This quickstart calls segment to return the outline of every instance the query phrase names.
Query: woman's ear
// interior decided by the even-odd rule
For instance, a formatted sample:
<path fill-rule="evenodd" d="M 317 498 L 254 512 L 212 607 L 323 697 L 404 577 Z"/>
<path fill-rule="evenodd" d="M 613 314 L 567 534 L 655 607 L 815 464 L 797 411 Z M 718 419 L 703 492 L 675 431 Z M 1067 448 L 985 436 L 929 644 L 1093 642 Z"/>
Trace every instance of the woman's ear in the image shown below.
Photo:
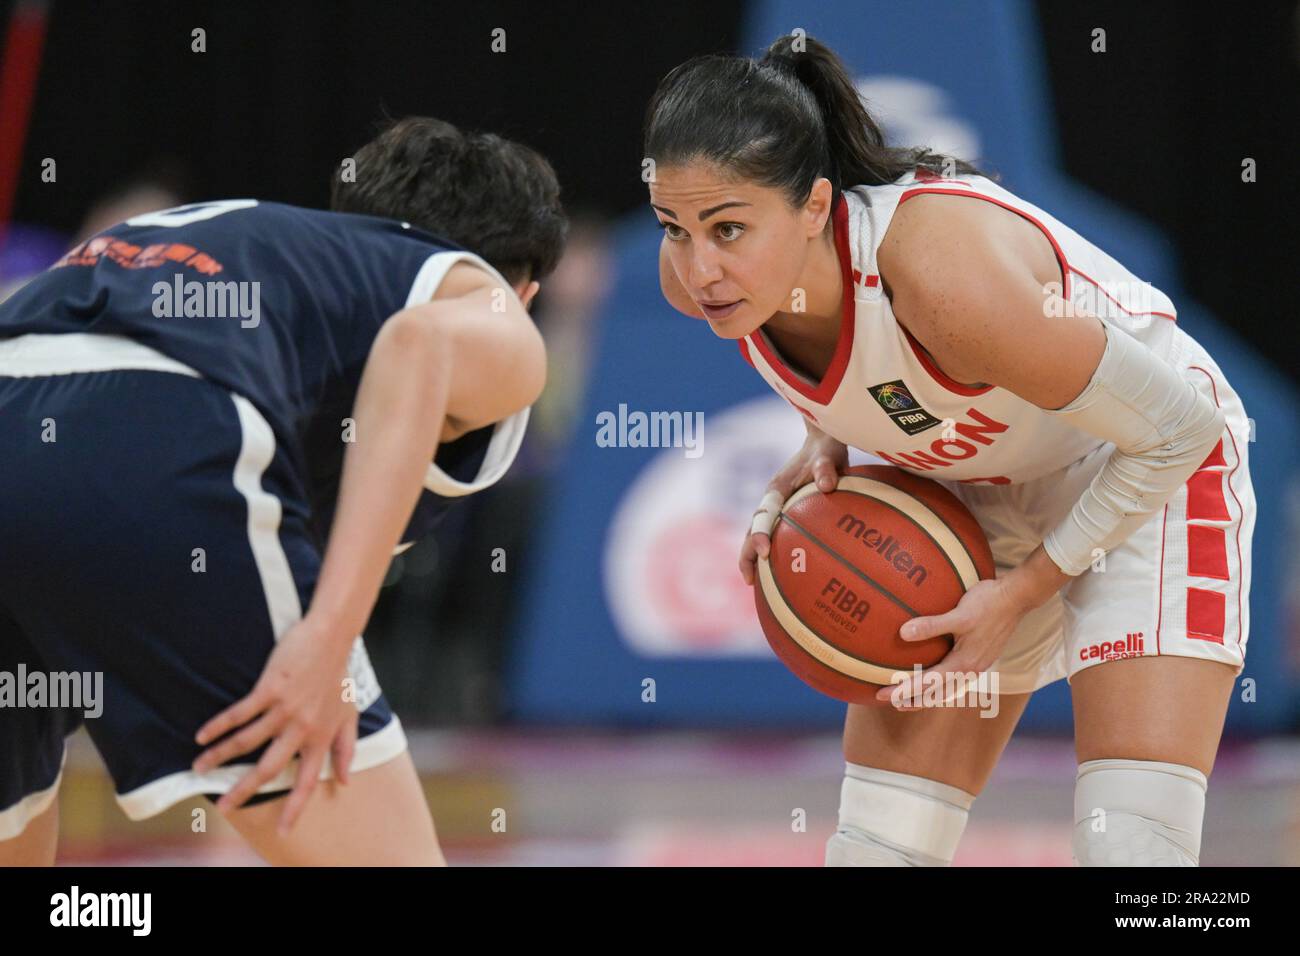
<path fill-rule="evenodd" d="M 540 283 L 536 281 L 530 281 L 526 285 L 520 286 L 516 286 L 515 290 L 519 296 L 524 308 L 527 310 L 540 288 Z"/>
<path fill-rule="evenodd" d="M 833 192 L 833 186 L 826 177 L 819 177 L 814 183 L 803 209 L 806 224 L 808 237 L 813 238 L 821 234 L 830 218 L 832 210 L 831 203 Z"/>

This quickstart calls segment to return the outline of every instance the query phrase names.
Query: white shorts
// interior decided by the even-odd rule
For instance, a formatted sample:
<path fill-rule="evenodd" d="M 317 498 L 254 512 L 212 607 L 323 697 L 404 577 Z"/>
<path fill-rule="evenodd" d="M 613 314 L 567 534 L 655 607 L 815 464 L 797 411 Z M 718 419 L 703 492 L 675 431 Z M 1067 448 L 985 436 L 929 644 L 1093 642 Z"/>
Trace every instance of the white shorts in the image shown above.
<path fill-rule="evenodd" d="M 1251 428 L 1241 401 L 1210 356 L 1193 339 L 1180 335 L 1169 359 L 1203 393 L 1226 412 L 1226 428 L 1219 445 L 1172 499 L 1135 533 L 1022 620 L 995 666 L 1001 694 L 1027 693 L 1104 661 L 1130 657 L 1167 655 L 1222 661 L 1242 672 L 1249 627 L 1250 546 L 1255 520 L 1255 501 L 1247 463 Z M 1022 562 L 1070 510 L 1114 449 L 1108 442 L 1063 470 L 1027 483 L 1003 486 L 941 482 L 967 505 L 988 535 L 999 575 Z"/>

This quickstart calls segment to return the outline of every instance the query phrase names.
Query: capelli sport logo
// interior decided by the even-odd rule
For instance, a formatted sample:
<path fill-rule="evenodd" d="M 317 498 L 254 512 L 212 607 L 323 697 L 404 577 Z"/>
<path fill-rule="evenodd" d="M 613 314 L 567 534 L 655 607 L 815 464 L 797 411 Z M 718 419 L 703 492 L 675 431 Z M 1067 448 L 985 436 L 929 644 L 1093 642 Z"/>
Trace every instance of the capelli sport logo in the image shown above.
<path fill-rule="evenodd" d="M 908 435 L 914 435 L 931 427 L 940 424 L 940 420 L 932 416 L 922 408 L 901 380 L 869 386 L 869 391 L 888 416 Z"/>

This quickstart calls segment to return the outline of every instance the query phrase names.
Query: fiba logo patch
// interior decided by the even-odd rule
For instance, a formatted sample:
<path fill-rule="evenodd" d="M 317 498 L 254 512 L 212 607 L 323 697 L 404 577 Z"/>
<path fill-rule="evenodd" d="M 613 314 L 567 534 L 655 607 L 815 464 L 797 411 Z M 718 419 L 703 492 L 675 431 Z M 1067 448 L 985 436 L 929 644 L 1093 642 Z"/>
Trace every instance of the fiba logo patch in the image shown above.
<path fill-rule="evenodd" d="M 914 435 L 940 423 L 939 419 L 935 418 L 922 408 L 901 380 L 897 380 L 868 387 L 869 391 L 885 413 L 908 435 Z"/>
<path fill-rule="evenodd" d="M 887 411 L 902 411 L 915 407 L 915 403 L 905 389 L 901 387 L 899 383 L 888 383 L 872 388 L 877 400 Z"/>

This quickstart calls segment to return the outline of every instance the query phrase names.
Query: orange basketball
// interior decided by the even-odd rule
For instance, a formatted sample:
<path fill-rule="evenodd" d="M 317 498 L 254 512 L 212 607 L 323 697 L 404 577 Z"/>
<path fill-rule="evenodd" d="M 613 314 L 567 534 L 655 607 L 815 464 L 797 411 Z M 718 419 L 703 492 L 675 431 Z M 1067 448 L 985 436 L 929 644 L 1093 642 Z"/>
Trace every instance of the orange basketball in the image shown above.
<path fill-rule="evenodd" d="M 813 483 L 802 487 L 786 501 L 772 531 L 770 557 L 758 561 L 758 583 L 754 590 L 758 615 L 767 640 L 781 661 L 803 681 L 825 694 L 852 703 L 875 703 L 875 695 L 897 671 L 936 664 L 952 648 L 951 634 L 915 643 L 900 638 L 898 629 L 910 618 L 949 612 L 976 581 L 994 577 L 994 563 L 989 544 L 977 521 L 958 499 L 941 485 L 891 466 L 871 465 L 848 468 L 831 494 L 821 494 Z"/>

